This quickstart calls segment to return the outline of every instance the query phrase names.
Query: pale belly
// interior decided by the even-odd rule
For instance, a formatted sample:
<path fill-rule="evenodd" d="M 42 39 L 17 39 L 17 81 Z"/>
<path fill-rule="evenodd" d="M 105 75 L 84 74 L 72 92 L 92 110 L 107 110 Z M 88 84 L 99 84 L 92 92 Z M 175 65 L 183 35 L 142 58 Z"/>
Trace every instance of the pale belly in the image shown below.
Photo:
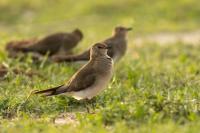
<path fill-rule="evenodd" d="M 91 99 L 95 96 L 97 95 L 105 89 L 109 82 L 111 78 L 111 73 L 109 76 L 105 77 L 101 80 L 100 80 L 97 82 L 92 86 L 84 90 L 76 92 L 71 92 L 70 95 L 74 98 L 78 100 L 87 99 Z"/>

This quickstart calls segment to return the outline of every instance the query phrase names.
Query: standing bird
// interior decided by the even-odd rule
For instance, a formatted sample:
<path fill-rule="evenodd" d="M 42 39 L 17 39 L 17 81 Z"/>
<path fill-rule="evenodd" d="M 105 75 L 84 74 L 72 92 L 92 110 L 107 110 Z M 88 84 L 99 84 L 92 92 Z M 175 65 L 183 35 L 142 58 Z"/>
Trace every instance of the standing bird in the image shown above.
<path fill-rule="evenodd" d="M 24 53 L 29 52 L 38 53 L 42 55 L 46 55 L 48 51 L 50 56 L 56 54 L 66 54 L 68 53 L 82 40 L 83 36 L 82 32 L 78 29 L 76 29 L 70 33 L 62 33 L 64 32 L 52 34 L 47 36 L 42 39 L 37 40 L 26 44 L 23 41 L 18 43 L 8 43 L 6 47 L 6 49 L 9 53 L 9 51 L 22 52 Z"/>
<path fill-rule="evenodd" d="M 126 51 L 127 47 L 127 42 L 126 38 L 127 34 L 128 31 L 132 30 L 132 28 L 128 28 L 120 26 L 118 28 L 117 26 L 114 30 L 113 36 L 103 41 L 108 47 L 111 47 L 108 50 L 108 56 L 110 56 L 114 61 L 115 62 L 121 59 L 121 57 L 123 57 Z M 82 61 L 86 61 L 90 59 L 90 57 L 89 50 L 86 50 L 86 51 L 78 55 L 74 55 L 58 56 L 60 55 L 54 56 L 53 55 L 52 60 L 56 62 L 65 62 Z"/>
<path fill-rule="evenodd" d="M 51 96 L 60 94 L 64 93 L 70 95 L 76 99 L 79 100 L 85 99 L 87 100 L 91 99 L 95 96 L 105 88 L 109 82 L 112 76 L 113 64 L 112 58 L 110 58 L 107 54 L 107 52 L 108 46 L 103 43 L 97 43 L 91 47 L 90 52 L 90 58 L 88 63 L 78 70 L 66 84 L 56 87 L 45 90 L 39 91 L 34 92 L 34 94 L 41 94 L 44 96 Z"/>

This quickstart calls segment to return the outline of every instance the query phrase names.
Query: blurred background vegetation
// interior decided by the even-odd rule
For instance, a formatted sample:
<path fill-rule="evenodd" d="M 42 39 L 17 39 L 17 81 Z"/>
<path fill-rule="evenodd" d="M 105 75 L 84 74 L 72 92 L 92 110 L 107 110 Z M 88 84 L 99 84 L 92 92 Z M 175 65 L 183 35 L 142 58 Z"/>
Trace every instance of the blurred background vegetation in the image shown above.
<path fill-rule="evenodd" d="M 0 0 L 0 28 L 1 32 L 7 33 L 9 31 L 10 33 L 14 32 L 18 32 L 22 34 L 35 34 L 38 32 L 42 32 L 53 31 L 62 29 L 66 28 L 66 30 L 70 28 L 79 27 L 89 32 L 100 32 L 104 30 L 110 31 L 114 26 L 119 25 L 125 25 L 134 26 L 134 34 L 142 34 L 161 31 L 186 31 L 195 29 L 199 28 L 200 20 L 200 2 L 197 0 L 166 0 L 168 1 L 162 0 L 109 0 L 105 1 L 97 0 L 86 0 L 82 1 L 66 0 Z M 34 29 L 36 33 L 32 33 Z"/>

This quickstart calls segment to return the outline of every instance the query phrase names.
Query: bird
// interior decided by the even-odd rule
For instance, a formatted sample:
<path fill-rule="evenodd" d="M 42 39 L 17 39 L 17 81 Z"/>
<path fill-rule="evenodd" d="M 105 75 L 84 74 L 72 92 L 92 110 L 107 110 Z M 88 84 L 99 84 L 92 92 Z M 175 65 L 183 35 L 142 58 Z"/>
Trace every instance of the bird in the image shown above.
<path fill-rule="evenodd" d="M 19 51 L 17 51 L 18 46 L 19 47 L 22 47 L 26 45 L 32 44 L 38 40 L 37 38 L 32 38 L 30 39 L 16 40 L 8 42 L 6 45 L 5 50 L 8 52 L 8 56 L 14 58 L 20 57 L 19 56 Z"/>
<path fill-rule="evenodd" d="M 111 79 L 113 71 L 113 62 L 112 58 L 107 55 L 107 51 L 109 47 L 103 43 L 96 43 L 91 47 L 90 52 L 90 57 L 89 61 L 78 70 L 68 81 L 68 82 L 62 85 L 48 89 L 39 91 L 34 91 L 33 95 L 34 94 L 39 94 L 43 96 L 51 96 L 61 94 L 65 94 L 71 96 L 77 100 L 90 100 L 97 95 L 106 88 L 106 87 Z"/>
<path fill-rule="evenodd" d="M 32 41 L 33 40 L 27 41 L 9 42 L 6 46 L 6 50 L 11 53 L 12 52 L 20 52 L 25 53 L 29 52 L 38 53 L 42 55 L 46 55 L 47 53 L 51 56 L 55 54 L 66 54 L 70 53 L 73 48 L 77 46 L 77 44 L 81 41 L 83 37 L 83 33 L 79 29 L 75 29 L 70 33 L 66 32 L 62 32 L 51 34 L 41 39 L 39 39 Z"/>
<path fill-rule="evenodd" d="M 133 29 L 129 27 L 118 26 L 116 27 L 115 28 L 113 34 L 111 37 L 103 41 L 102 42 L 106 44 L 106 45 L 110 47 L 108 50 L 108 56 L 110 56 L 114 61 L 115 62 L 119 61 L 124 55 L 126 53 L 127 47 L 127 42 L 126 38 L 128 30 L 129 31 Z M 88 61 L 90 56 L 90 50 L 87 50 L 77 55 L 65 55 L 67 56 L 60 55 L 56 55 L 52 57 L 52 60 L 56 62 L 67 62 L 84 61 Z"/>

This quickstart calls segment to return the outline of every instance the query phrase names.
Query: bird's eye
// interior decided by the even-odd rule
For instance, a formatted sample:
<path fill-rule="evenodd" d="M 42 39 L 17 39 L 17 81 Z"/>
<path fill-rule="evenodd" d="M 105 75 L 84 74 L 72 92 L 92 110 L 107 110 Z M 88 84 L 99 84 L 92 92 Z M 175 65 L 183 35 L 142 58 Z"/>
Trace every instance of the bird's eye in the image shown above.
<path fill-rule="evenodd" d="M 103 47 L 99 46 L 97 47 L 100 49 Z"/>

